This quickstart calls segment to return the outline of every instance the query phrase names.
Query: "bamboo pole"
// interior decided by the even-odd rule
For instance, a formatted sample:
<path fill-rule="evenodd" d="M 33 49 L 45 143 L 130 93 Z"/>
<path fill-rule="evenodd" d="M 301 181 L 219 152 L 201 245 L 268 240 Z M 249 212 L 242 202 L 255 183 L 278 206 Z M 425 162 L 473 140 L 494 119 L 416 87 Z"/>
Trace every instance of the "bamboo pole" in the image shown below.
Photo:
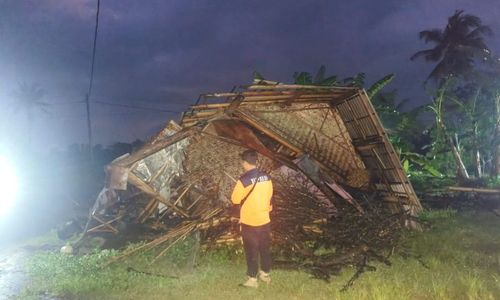
<path fill-rule="evenodd" d="M 448 190 L 452 191 L 467 192 L 483 193 L 488 194 L 500 194 L 500 189 L 489 189 L 479 188 L 461 187 L 448 187 Z"/>
<path fill-rule="evenodd" d="M 148 195 L 149 195 L 157 199 L 164 204 L 178 213 L 185 217 L 189 217 L 189 214 L 182 209 L 174 205 L 167 199 L 154 190 L 153 188 L 143 181 L 133 173 L 129 171 L 128 180 L 129 182 Z"/>
<path fill-rule="evenodd" d="M 194 183 L 190 183 L 177 199 L 174 203 L 174 207 L 175 206 L 180 202 L 182 198 L 188 191 Z"/>
<path fill-rule="evenodd" d="M 241 86 L 251 90 L 269 90 L 292 89 L 297 89 L 301 90 L 301 89 L 324 90 L 340 90 L 355 91 L 359 89 L 356 87 L 352 87 L 326 86 L 310 85 L 306 85 L 284 84 L 278 84 L 276 85 L 259 85 Z"/>
<path fill-rule="evenodd" d="M 151 199 L 143 210 L 140 214 L 138 218 L 137 218 L 140 223 L 144 223 L 144 222 L 154 211 L 157 205 L 158 201 L 156 198 L 151 198 Z"/>

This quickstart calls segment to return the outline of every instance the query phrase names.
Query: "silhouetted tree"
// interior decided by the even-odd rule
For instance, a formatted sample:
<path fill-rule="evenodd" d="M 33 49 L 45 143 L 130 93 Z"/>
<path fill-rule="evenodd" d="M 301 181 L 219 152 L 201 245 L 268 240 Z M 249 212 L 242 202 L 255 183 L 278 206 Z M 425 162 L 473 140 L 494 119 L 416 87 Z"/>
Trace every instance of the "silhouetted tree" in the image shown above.
<path fill-rule="evenodd" d="M 448 18 L 448 23 L 444 29 L 434 29 L 421 31 L 418 36 L 426 42 L 434 44 L 433 48 L 428 49 L 416 52 L 410 59 L 413 60 L 422 57 L 428 62 L 437 62 L 437 64 L 428 76 L 427 80 L 432 79 L 437 80 L 441 86 L 444 79 L 453 76 L 467 76 L 473 68 L 475 59 L 485 59 L 491 54 L 484 40 L 484 35 L 491 35 L 492 31 L 488 26 L 482 25 L 480 18 L 469 14 L 463 14 L 464 10 L 457 10 L 452 16 Z"/>
<path fill-rule="evenodd" d="M 14 101 L 13 106 L 14 112 L 22 111 L 26 115 L 27 121 L 28 131 L 27 135 L 28 139 L 28 143 L 31 143 L 31 139 L 32 129 L 36 111 L 41 111 L 48 112 L 49 104 L 40 100 L 46 95 L 46 91 L 39 87 L 39 85 L 34 83 L 30 84 L 24 82 L 19 85 L 18 89 L 14 93 Z"/>

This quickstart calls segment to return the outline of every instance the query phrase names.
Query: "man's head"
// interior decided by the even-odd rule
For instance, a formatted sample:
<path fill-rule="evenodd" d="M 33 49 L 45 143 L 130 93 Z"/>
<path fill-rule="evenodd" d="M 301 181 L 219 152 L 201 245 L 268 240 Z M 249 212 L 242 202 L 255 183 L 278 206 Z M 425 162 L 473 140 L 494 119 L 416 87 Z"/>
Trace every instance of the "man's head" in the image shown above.
<path fill-rule="evenodd" d="M 256 167 L 257 163 L 257 152 L 253 150 L 245 150 L 241 155 L 242 163 L 243 167 L 245 170 L 246 171 L 250 170 Z"/>

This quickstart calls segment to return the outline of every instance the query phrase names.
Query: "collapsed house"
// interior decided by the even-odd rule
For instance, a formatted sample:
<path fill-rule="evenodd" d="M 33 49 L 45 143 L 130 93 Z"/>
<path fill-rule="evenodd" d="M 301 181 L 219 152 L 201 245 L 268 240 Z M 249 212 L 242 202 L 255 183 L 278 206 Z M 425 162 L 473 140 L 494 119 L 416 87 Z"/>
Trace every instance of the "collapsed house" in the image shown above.
<path fill-rule="evenodd" d="M 301 223 L 301 231 L 325 237 L 325 229 L 318 225 L 329 222 L 332 217 L 338 219 L 347 213 L 358 216 L 373 213 L 373 206 L 386 212 L 380 223 L 389 216 L 398 215 L 397 222 L 411 224 L 411 219 L 422 207 L 401 165 L 398 157 L 365 91 L 354 87 L 331 87 L 259 83 L 230 92 L 201 95 L 197 102 L 183 114 L 179 125 L 171 121 L 157 135 L 135 152 L 116 159 L 108 167 L 108 178 L 106 187 L 100 195 L 92 214 L 98 222 L 97 226 L 89 230 L 107 229 L 116 231 L 112 223 L 120 217 L 105 220 L 98 211 L 118 196 L 136 204 L 139 209 L 135 217 L 138 223 L 160 224 L 172 214 L 183 221 L 175 227 L 165 230 L 165 234 L 145 245 L 145 248 L 157 246 L 167 241 L 177 240 L 193 230 L 206 230 L 206 240 L 230 240 L 225 231 L 220 229 L 215 235 L 214 227 L 228 221 L 223 208 L 229 205 L 231 192 L 237 178 L 242 173 L 239 154 L 246 149 L 254 149 L 260 154 L 259 167 L 270 173 L 275 183 L 275 193 L 278 200 L 275 211 L 278 221 L 287 223 L 289 227 Z M 281 228 L 282 236 L 290 235 L 289 229 Z M 300 249 L 295 241 L 292 249 Z M 294 237 L 282 238 L 289 241 Z M 377 235 L 382 236 L 383 228 Z"/>

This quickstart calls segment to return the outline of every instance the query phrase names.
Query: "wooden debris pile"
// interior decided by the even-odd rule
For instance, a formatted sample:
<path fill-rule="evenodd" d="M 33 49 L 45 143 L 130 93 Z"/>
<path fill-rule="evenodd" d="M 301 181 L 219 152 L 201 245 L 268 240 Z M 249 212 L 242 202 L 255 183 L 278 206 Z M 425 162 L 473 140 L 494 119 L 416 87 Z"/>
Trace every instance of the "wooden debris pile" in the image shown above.
<path fill-rule="evenodd" d="M 381 206 L 373 206 L 365 193 L 353 190 L 351 192 L 364 201 L 364 215 L 350 205 L 334 207 L 320 191 L 314 189 L 308 179 L 298 174 L 291 176 L 288 172 L 284 175 L 280 170 L 275 170 L 272 174 L 275 190 L 272 214 L 273 249 L 276 268 L 303 269 L 317 278 L 327 280 L 333 275 L 337 275 L 345 267 L 355 267 L 357 271 L 352 279 L 346 285 L 346 289 L 363 271 L 371 271 L 375 269 L 369 262 L 376 261 L 390 265 L 388 258 L 396 246 L 403 227 L 401 215 L 392 213 Z M 219 207 L 204 205 L 198 217 L 193 220 L 186 220 L 159 237 L 139 247 L 128 251 L 113 259 L 117 261 L 143 251 L 157 248 L 159 254 L 150 263 L 155 262 L 175 244 L 198 231 L 201 237 L 201 243 L 204 248 L 212 248 L 224 245 L 240 245 L 239 224 L 227 216 L 226 205 L 222 203 Z"/>
<path fill-rule="evenodd" d="M 358 266 L 360 272 L 371 268 L 366 264 L 373 259 L 383 261 L 396 242 L 402 225 L 411 225 L 411 217 L 421 210 L 421 206 L 375 111 L 364 91 L 354 87 L 327 87 L 258 83 L 228 92 L 201 95 L 199 101 L 183 114 L 180 124 L 171 122 L 150 141 L 137 151 L 112 162 L 108 169 L 115 172 L 105 187 L 109 195 L 118 195 L 140 207 L 136 222 L 147 225 L 161 232 L 160 236 L 138 248 L 123 253 L 115 261 L 141 251 L 162 248 L 157 257 L 161 257 L 172 245 L 193 233 L 200 233 L 202 243 L 207 247 L 239 242 L 238 224 L 230 220 L 225 211 L 236 180 L 242 171 L 239 156 L 245 149 L 253 149 L 260 154 L 259 167 L 271 174 L 275 189 L 272 216 L 273 239 L 280 264 L 304 268 L 321 278 L 327 278 L 345 265 Z M 114 232 L 114 218 L 91 214 L 90 219 Z"/>

